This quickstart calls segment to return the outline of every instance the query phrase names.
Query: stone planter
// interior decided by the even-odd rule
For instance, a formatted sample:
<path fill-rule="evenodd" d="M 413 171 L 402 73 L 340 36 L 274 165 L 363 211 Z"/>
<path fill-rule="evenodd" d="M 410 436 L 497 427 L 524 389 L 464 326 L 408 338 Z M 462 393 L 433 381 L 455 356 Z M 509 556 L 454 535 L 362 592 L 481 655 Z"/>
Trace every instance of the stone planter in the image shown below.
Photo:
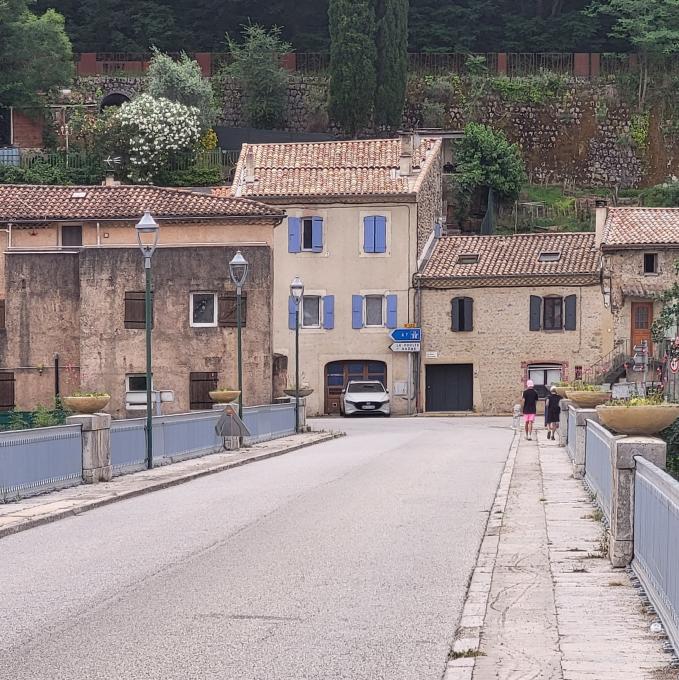
<path fill-rule="evenodd" d="M 215 390 L 209 392 L 209 395 L 212 400 L 217 403 L 230 403 L 236 400 L 241 395 L 240 391 L 236 390 Z"/>
<path fill-rule="evenodd" d="M 302 387 L 298 392 L 295 388 L 291 389 L 285 389 L 284 392 L 287 395 L 291 397 L 295 397 L 299 396 L 299 398 L 304 398 L 312 394 L 314 390 L 311 388 L 306 388 Z"/>
<path fill-rule="evenodd" d="M 104 395 L 102 396 L 73 396 L 63 397 L 63 402 L 66 407 L 76 413 L 87 414 L 91 414 L 99 412 L 110 402 L 110 395 Z"/>
<path fill-rule="evenodd" d="M 565 398 L 566 398 L 566 394 L 567 392 L 570 388 L 566 386 L 555 386 L 555 393 L 559 395 L 560 397 Z"/>
<path fill-rule="evenodd" d="M 601 424 L 620 434 L 631 435 L 654 435 L 671 425 L 679 416 L 679 404 L 664 404 L 660 405 L 651 405 L 629 406 L 620 405 L 613 406 L 599 405 L 596 409 Z"/>
<path fill-rule="evenodd" d="M 611 396 L 611 391 L 583 391 L 566 389 L 566 397 L 573 402 L 580 408 L 594 408 L 610 400 Z"/>

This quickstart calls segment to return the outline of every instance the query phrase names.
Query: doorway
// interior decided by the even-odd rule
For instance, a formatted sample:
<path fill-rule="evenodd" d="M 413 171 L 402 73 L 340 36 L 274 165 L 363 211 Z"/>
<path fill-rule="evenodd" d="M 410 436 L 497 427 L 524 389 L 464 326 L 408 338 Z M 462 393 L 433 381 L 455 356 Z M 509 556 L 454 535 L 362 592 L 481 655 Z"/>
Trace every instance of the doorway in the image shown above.
<path fill-rule="evenodd" d="M 631 302 L 631 352 L 635 346 L 641 345 L 642 341 L 646 341 L 648 349 L 648 356 L 652 355 L 651 328 L 653 321 L 653 303 L 649 301 L 645 302 Z"/>
<path fill-rule="evenodd" d="M 426 366 L 426 402 L 425 407 L 427 412 L 469 411 L 473 410 L 473 364 L 431 364 Z"/>
<path fill-rule="evenodd" d="M 385 362 L 365 360 L 348 360 L 328 363 L 325 368 L 325 413 L 329 415 L 340 413 L 340 401 L 342 391 L 350 380 L 379 380 L 387 390 L 387 368 Z"/>

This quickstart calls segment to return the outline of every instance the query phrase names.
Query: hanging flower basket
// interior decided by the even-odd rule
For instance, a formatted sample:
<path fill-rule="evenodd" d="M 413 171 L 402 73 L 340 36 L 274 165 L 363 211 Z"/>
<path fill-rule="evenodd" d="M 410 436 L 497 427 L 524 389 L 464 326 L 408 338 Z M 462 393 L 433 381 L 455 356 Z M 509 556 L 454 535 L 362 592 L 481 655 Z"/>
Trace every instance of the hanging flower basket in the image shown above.
<path fill-rule="evenodd" d="M 638 405 L 634 406 L 618 405 L 601 405 L 596 408 L 599 419 L 602 425 L 620 434 L 631 435 L 654 435 L 672 425 L 679 417 L 679 404 L 661 404 L 657 405 Z"/>
<path fill-rule="evenodd" d="M 566 397 L 575 403 L 579 408 L 594 408 L 610 400 L 611 396 L 611 391 L 598 391 L 576 390 L 566 389 Z"/>
<path fill-rule="evenodd" d="M 110 395 L 106 394 L 100 394 L 98 395 L 76 395 L 63 397 L 63 403 L 68 409 L 76 413 L 85 414 L 91 414 L 99 412 L 106 407 L 110 400 Z"/>
<path fill-rule="evenodd" d="M 212 400 L 217 403 L 230 403 L 236 400 L 240 396 L 241 392 L 237 390 L 221 389 L 217 390 L 209 391 L 209 395 Z"/>

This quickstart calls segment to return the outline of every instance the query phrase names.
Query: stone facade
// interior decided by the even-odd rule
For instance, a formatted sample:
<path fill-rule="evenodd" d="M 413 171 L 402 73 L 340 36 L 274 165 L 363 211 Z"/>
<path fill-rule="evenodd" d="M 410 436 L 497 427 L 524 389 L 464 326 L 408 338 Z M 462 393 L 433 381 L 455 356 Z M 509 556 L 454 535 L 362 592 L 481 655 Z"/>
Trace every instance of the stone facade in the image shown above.
<path fill-rule="evenodd" d="M 443 208 L 442 147 L 438 152 L 438 156 L 429 171 L 419 185 L 417 196 L 417 249 L 418 257 L 422 255 L 426 245 L 432 234 L 432 225 L 436 224 L 442 215 Z"/>
<path fill-rule="evenodd" d="M 476 412 L 490 414 L 510 413 L 520 398 L 531 365 L 551 365 L 562 370 L 562 380 L 574 379 L 577 367 L 588 367 L 610 349 L 612 321 L 604 305 L 599 285 L 577 286 L 555 286 L 531 286 L 440 289 L 422 289 L 421 294 L 421 324 L 425 328 L 422 347 L 421 394 L 426 395 L 426 366 L 441 364 L 471 364 L 473 368 L 473 405 Z M 577 296 L 577 326 L 575 331 L 529 331 L 530 295 Z M 462 296 L 473 298 L 473 331 L 454 333 L 451 329 L 451 300 Z"/>

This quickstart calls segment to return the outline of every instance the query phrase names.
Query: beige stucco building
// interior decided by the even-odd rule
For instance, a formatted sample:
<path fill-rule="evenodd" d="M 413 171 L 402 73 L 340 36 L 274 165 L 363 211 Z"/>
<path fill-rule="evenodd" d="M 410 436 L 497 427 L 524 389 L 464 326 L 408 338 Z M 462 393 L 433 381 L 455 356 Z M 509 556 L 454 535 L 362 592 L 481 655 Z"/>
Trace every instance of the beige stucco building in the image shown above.
<path fill-rule="evenodd" d="M 294 376 L 295 318 L 288 285 L 298 275 L 306 286 L 301 312 L 300 349 L 300 369 L 306 382 L 315 390 L 307 401 L 309 414 L 338 413 L 341 390 L 351 378 L 381 379 L 392 394 L 392 412 L 403 414 L 414 408 L 414 387 L 408 354 L 391 352 L 390 329 L 415 322 L 413 275 L 442 214 L 441 143 L 407 134 L 398 139 L 311 143 L 244 145 L 236 171 L 231 196 L 255 198 L 285 210 L 287 218 L 274 234 L 274 353 L 288 359 L 288 376 Z"/>
<path fill-rule="evenodd" d="M 533 379 L 541 395 L 546 395 L 546 386 L 556 381 L 577 379 L 613 347 L 613 318 L 604 306 L 600 280 L 599 257 L 594 234 L 562 233 L 503 236 L 452 236 L 439 238 L 416 280 L 421 298 L 422 325 L 424 330 L 420 387 L 420 408 L 426 412 L 473 411 L 483 413 L 508 413 L 519 400 L 527 379 Z"/>
<path fill-rule="evenodd" d="M 133 186 L 73 187 L 39 186 L 0 186 L 0 241 L 4 249 L 0 262 L 0 409 L 33 409 L 37 404 L 52 405 L 55 393 L 68 394 L 76 390 L 105 391 L 112 395 L 108 410 L 116 417 L 140 415 L 129 407 L 129 393 L 146 390 L 144 272 L 134 226 L 145 210 L 150 210 L 160 226 L 158 248 L 153 256 L 153 389 L 174 392 L 174 401 L 163 405 L 165 414 L 212 407 L 207 392 L 219 385 L 237 385 L 235 295 L 227 265 L 238 249 L 250 263 L 250 272 L 246 289 L 244 343 L 244 404 L 271 403 L 273 387 L 272 333 L 272 305 L 274 228 L 284 217 L 280 210 L 249 200 L 224 198 L 178 190 Z"/>

